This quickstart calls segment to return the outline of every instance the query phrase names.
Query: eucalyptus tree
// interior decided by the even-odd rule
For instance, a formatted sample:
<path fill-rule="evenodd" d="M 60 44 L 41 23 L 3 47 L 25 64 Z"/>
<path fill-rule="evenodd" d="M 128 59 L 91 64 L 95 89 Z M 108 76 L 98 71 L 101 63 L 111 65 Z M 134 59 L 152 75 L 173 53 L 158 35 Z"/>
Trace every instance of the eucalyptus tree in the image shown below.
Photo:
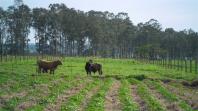
<path fill-rule="evenodd" d="M 3 9 L 3 8 L 0 7 L 0 57 L 1 55 L 0 60 L 1 62 L 3 58 L 3 51 L 4 53 L 3 49 L 4 45 L 4 41 L 6 34 L 6 24 L 5 23 L 6 13 Z"/>
<path fill-rule="evenodd" d="M 148 57 L 152 59 L 155 58 L 160 55 L 161 48 L 160 44 L 162 31 L 161 30 L 161 26 L 157 20 L 153 19 L 152 19 L 145 23 L 142 23 L 138 24 L 137 29 L 137 33 L 135 41 L 137 42 L 136 45 L 136 53 L 137 53 L 139 57 L 145 57 L 149 58 Z"/>
<path fill-rule="evenodd" d="M 125 25 L 126 28 L 125 29 L 123 33 L 122 32 L 122 37 L 125 38 L 121 41 L 124 43 L 122 43 L 124 47 L 123 50 L 123 54 L 125 58 L 129 58 L 132 57 L 134 52 L 133 53 L 134 49 L 135 46 L 133 41 L 134 41 L 136 34 L 136 28 L 133 24 L 129 19 L 128 17 L 127 19 L 126 19 L 123 21 Z"/>
<path fill-rule="evenodd" d="M 148 45 L 149 43 L 151 47 L 148 49 L 150 49 L 149 52 L 149 57 L 154 58 L 156 59 L 161 53 L 160 40 L 161 42 L 161 29 L 162 31 L 161 25 L 158 21 L 154 19 L 150 19 L 149 21 L 145 23 L 146 32 L 149 32 L 147 33 L 148 41 Z"/>
<path fill-rule="evenodd" d="M 76 51 L 77 49 L 77 54 L 78 56 L 82 56 L 83 55 L 84 47 L 85 49 L 86 35 L 87 31 L 86 24 L 87 24 L 86 17 L 83 11 L 77 10 L 77 15 L 74 22 L 75 22 L 75 31 L 73 31 L 75 38 L 77 47 Z"/>
<path fill-rule="evenodd" d="M 173 58 L 174 54 L 176 50 L 176 41 L 177 43 L 176 38 L 176 33 L 173 28 L 168 28 L 166 29 L 165 30 L 165 34 L 162 40 L 163 43 L 162 46 L 166 51 L 167 49 L 167 55 L 170 57 L 168 58 Z"/>
<path fill-rule="evenodd" d="M 90 11 L 86 13 L 88 17 L 88 25 L 87 27 L 88 31 L 87 33 L 89 38 L 87 39 L 89 39 L 91 43 L 90 42 L 91 48 L 91 54 L 96 56 L 97 54 L 98 56 L 99 42 L 100 42 L 102 38 L 101 39 L 102 33 L 101 20 L 102 12 L 96 11 L 92 11 L 94 10 Z"/>
<path fill-rule="evenodd" d="M 47 31 L 49 39 L 50 49 L 52 55 L 57 55 L 58 51 L 59 42 L 58 38 L 59 39 L 61 35 L 59 34 L 61 34 L 60 31 L 60 24 L 57 18 L 59 18 L 58 14 L 60 10 L 59 9 L 59 4 L 50 4 L 49 8 L 50 8 L 47 21 Z"/>
<path fill-rule="evenodd" d="M 56 15 L 56 18 L 54 18 L 56 22 L 57 32 L 59 32 L 57 38 L 60 40 L 57 40 L 59 44 L 58 47 L 59 45 L 58 50 L 59 48 L 58 53 L 62 55 L 65 54 L 66 54 L 67 36 L 67 29 L 70 27 L 67 27 L 68 21 L 67 23 L 68 14 L 69 13 L 67 13 L 69 9 L 63 4 L 56 4 L 56 5 L 52 7 L 52 4 L 51 7 L 51 11 L 52 9 L 57 11 L 54 12 L 57 12 L 53 15 Z"/>
<path fill-rule="evenodd" d="M 188 37 L 186 37 L 188 44 L 188 51 L 185 51 L 188 53 L 188 57 L 192 57 L 195 58 L 196 57 L 198 53 L 197 54 L 198 48 L 198 33 L 197 33 L 191 29 L 189 29 L 188 32 Z"/>
<path fill-rule="evenodd" d="M 19 36 L 20 46 L 19 46 L 21 50 L 22 51 L 18 53 L 24 55 L 25 55 L 26 52 L 27 54 L 28 46 L 28 42 L 30 41 L 28 37 L 29 33 L 30 33 L 31 19 L 30 8 L 26 5 L 22 5 L 18 7 L 18 11 L 17 15 L 19 16 L 19 26 L 17 27 L 16 28 L 21 31 L 19 31 L 19 35 L 17 36 Z"/>
<path fill-rule="evenodd" d="M 68 48 L 67 48 L 69 52 L 70 57 L 71 56 L 74 56 L 76 52 L 75 49 L 76 43 L 76 39 L 78 35 L 77 36 L 78 31 L 77 33 L 78 30 L 77 29 L 76 31 L 77 27 L 81 27 L 77 25 L 78 15 L 77 11 L 76 10 L 72 8 L 72 10 L 71 8 L 68 12 L 68 17 L 67 22 L 68 22 L 67 24 L 68 28 L 67 32 L 68 36 L 67 38 L 68 42 Z"/>
<path fill-rule="evenodd" d="M 0 8 L 0 41 L 1 45 L 0 50 L 2 56 L 3 51 L 11 55 L 24 55 L 27 49 L 28 42 L 29 40 L 28 36 L 30 29 L 30 21 L 32 26 L 35 31 L 35 39 L 37 50 L 40 54 L 44 54 L 57 55 L 62 54 L 71 56 L 78 55 L 90 55 L 106 57 L 117 57 L 126 58 L 131 57 L 134 55 L 140 57 L 154 58 L 155 59 L 158 57 L 165 57 L 169 54 L 169 57 L 180 57 L 181 55 L 187 57 L 195 57 L 197 52 L 198 48 L 197 42 L 198 34 L 192 30 L 175 31 L 173 28 L 168 28 L 163 31 L 161 25 L 156 19 L 152 19 L 147 22 L 139 24 L 135 26 L 130 19 L 127 13 L 121 12 L 117 14 L 112 13 L 107 11 L 103 12 L 99 11 L 92 11 L 84 12 L 73 8 L 69 8 L 63 4 L 51 4 L 48 9 L 44 8 L 33 8 L 31 11 L 28 6 L 24 5 L 17 7 L 11 6 L 5 11 Z"/>
<path fill-rule="evenodd" d="M 114 36 L 115 38 L 115 34 L 114 25 L 112 21 L 112 20 L 115 16 L 114 14 L 106 11 L 102 13 L 101 23 L 102 33 L 100 44 L 100 52 L 101 56 L 106 57 L 110 57 L 112 56 L 113 58 L 114 54 L 114 50 L 116 45 L 114 44 L 116 40 L 115 40 Z"/>
<path fill-rule="evenodd" d="M 48 14 L 48 10 L 43 8 L 34 8 L 32 12 L 32 27 L 34 28 L 35 32 L 35 40 L 38 53 L 43 55 L 43 54 L 48 52 L 49 50 L 48 45 L 49 37 L 47 31 L 47 26 Z"/>
<path fill-rule="evenodd" d="M 69 40 L 68 42 L 69 34 L 69 30 L 71 26 L 70 23 L 71 25 L 71 20 L 72 18 L 70 16 L 70 9 L 65 6 L 66 5 L 61 5 L 60 8 L 61 9 L 59 13 L 59 18 L 58 18 L 61 25 L 60 24 L 61 34 L 62 32 L 61 36 L 62 35 L 61 39 L 62 43 L 61 42 L 62 46 L 62 52 L 63 54 L 68 56 L 69 54 L 69 50 L 68 52 L 69 48 L 69 44 L 68 46 Z"/>
<path fill-rule="evenodd" d="M 130 51 L 128 49 L 132 46 L 129 46 L 129 41 L 130 43 L 129 37 L 130 39 L 133 35 L 131 34 L 134 33 L 133 25 L 129 18 L 127 13 L 120 12 L 119 14 L 118 12 L 117 16 L 116 14 L 114 19 L 115 33 L 116 43 L 117 47 L 116 49 L 119 55 L 120 58 L 125 57 L 127 56 L 126 52 L 127 53 L 126 51 Z"/>
<path fill-rule="evenodd" d="M 30 22 L 31 18 L 30 15 L 30 11 L 29 7 L 25 5 L 22 5 L 18 7 L 10 6 L 7 11 L 8 15 L 7 14 L 6 22 L 8 26 L 8 31 L 7 29 L 8 35 L 7 41 L 10 48 L 9 49 L 9 53 L 16 56 L 17 55 L 24 55 L 28 44 L 28 36 L 30 28 Z"/>
<path fill-rule="evenodd" d="M 6 29 L 7 34 L 5 43 L 6 47 L 6 51 L 7 51 L 6 53 L 13 56 L 14 55 L 16 56 L 18 48 L 17 49 L 18 38 L 16 37 L 19 37 L 15 35 L 18 33 L 16 33 L 18 29 L 15 27 L 18 25 L 16 25 L 18 21 L 15 19 L 18 19 L 14 16 L 16 16 L 16 10 L 17 10 L 14 6 L 10 6 L 9 8 L 8 6 L 6 20 L 7 31 Z"/>

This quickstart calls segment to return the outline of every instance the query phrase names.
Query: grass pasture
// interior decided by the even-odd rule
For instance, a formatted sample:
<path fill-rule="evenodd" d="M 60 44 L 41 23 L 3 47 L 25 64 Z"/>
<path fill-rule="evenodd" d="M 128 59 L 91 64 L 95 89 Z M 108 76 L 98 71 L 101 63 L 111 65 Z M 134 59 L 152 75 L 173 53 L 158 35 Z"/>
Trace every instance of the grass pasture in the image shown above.
<path fill-rule="evenodd" d="M 94 62 L 101 63 L 103 66 L 103 75 L 99 76 L 97 73 L 88 77 L 85 72 L 84 68 L 85 62 L 90 58 L 75 58 L 70 57 L 63 59 L 63 65 L 56 70 L 54 75 L 52 74 L 36 74 L 36 59 L 32 58 L 31 60 L 18 62 L 14 61 L 10 62 L 4 62 L 0 63 L 0 111 L 11 111 L 15 110 L 18 111 L 22 110 L 29 111 L 101 111 L 113 111 L 117 110 L 130 111 L 198 111 L 198 88 L 188 87 L 181 84 L 184 80 L 190 82 L 198 78 L 197 74 L 183 72 L 172 69 L 167 69 L 157 65 L 147 64 L 135 60 L 123 59 L 111 59 L 93 58 Z"/>

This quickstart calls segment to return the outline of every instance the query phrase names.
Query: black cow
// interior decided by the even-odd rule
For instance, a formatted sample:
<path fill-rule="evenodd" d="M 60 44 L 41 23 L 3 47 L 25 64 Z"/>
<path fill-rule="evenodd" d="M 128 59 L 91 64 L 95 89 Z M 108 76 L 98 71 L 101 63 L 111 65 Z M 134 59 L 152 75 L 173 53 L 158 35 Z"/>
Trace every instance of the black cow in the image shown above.
<path fill-rule="evenodd" d="M 99 75 L 102 75 L 103 71 L 102 73 L 102 65 L 97 63 L 93 63 L 93 64 L 89 62 L 86 62 L 85 69 L 87 73 L 87 75 L 91 75 L 91 72 L 95 72 L 94 73 L 98 71 Z"/>

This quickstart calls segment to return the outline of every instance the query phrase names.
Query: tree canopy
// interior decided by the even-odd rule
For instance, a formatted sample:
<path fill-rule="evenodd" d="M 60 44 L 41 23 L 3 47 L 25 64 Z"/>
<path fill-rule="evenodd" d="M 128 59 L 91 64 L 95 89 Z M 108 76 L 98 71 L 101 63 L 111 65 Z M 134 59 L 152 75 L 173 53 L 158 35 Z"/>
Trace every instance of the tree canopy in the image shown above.
<path fill-rule="evenodd" d="M 127 13 L 121 12 L 117 14 L 112 13 L 107 11 L 104 12 L 91 10 L 92 11 L 85 12 L 71 8 L 69 8 L 63 4 L 51 4 L 48 9 L 42 8 L 35 8 L 31 9 L 26 5 L 22 5 L 18 7 L 11 6 L 6 10 L 0 9 L 0 42 L 1 44 L 0 49 L 1 55 L 24 55 L 30 53 L 28 45 L 30 40 L 29 36 L 31 28 L 35 31 L 35 35 L 34 35 L 37 52 L 39 54 L 57 55 L 74 56 L 96 56 L 107 57 L 124 58 L 139 57 L 150 58 L 169 57 L 173 58 L 188 57 L 196 57 L 198 50 L 198 33 L 192 30 L 192 29 L 180 31 L 176 31 L 172 28 L 167 28 L 163 31 L 161 25 L 156 19 L 151 19 L 147 22 L 136 25 L 133 24 Z"/>

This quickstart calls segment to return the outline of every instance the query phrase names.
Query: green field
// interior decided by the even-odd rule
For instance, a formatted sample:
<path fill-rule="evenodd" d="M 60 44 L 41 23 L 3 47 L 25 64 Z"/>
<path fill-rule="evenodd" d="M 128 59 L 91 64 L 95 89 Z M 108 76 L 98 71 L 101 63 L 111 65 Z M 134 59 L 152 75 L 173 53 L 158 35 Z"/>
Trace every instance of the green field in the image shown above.
<path fill-rule="evenodd" d="M 4 62 L 0 63 L 0 111 L 18 111 L 22 110 L 31 111 L 73 111 L 117 111 L 121 110 L 126 111 L 194 111 L 198 110 L 198 88 L 181 85 L 183 81 L 190 82 L 198 78 L 198 75 L 193 73 L 187 73 L 183 71 L 179 71 L 172 69 L 167 69 L 160 66 L 145 63 L 134 60 L 124 59 L 114 59 L 92 58 L 95 62 L 102 64 L 104 73 L 101 77 L 97 73 L 87 77 L 84 67 L 85 63 L 89 58 L 79 58 L 63 58 L 63 65 L 58 67 L 54 74 L 41 73 L 41 74 L 36 73 L 36 59 L 34 58 L 28 60 L 20 61 Z"/>

